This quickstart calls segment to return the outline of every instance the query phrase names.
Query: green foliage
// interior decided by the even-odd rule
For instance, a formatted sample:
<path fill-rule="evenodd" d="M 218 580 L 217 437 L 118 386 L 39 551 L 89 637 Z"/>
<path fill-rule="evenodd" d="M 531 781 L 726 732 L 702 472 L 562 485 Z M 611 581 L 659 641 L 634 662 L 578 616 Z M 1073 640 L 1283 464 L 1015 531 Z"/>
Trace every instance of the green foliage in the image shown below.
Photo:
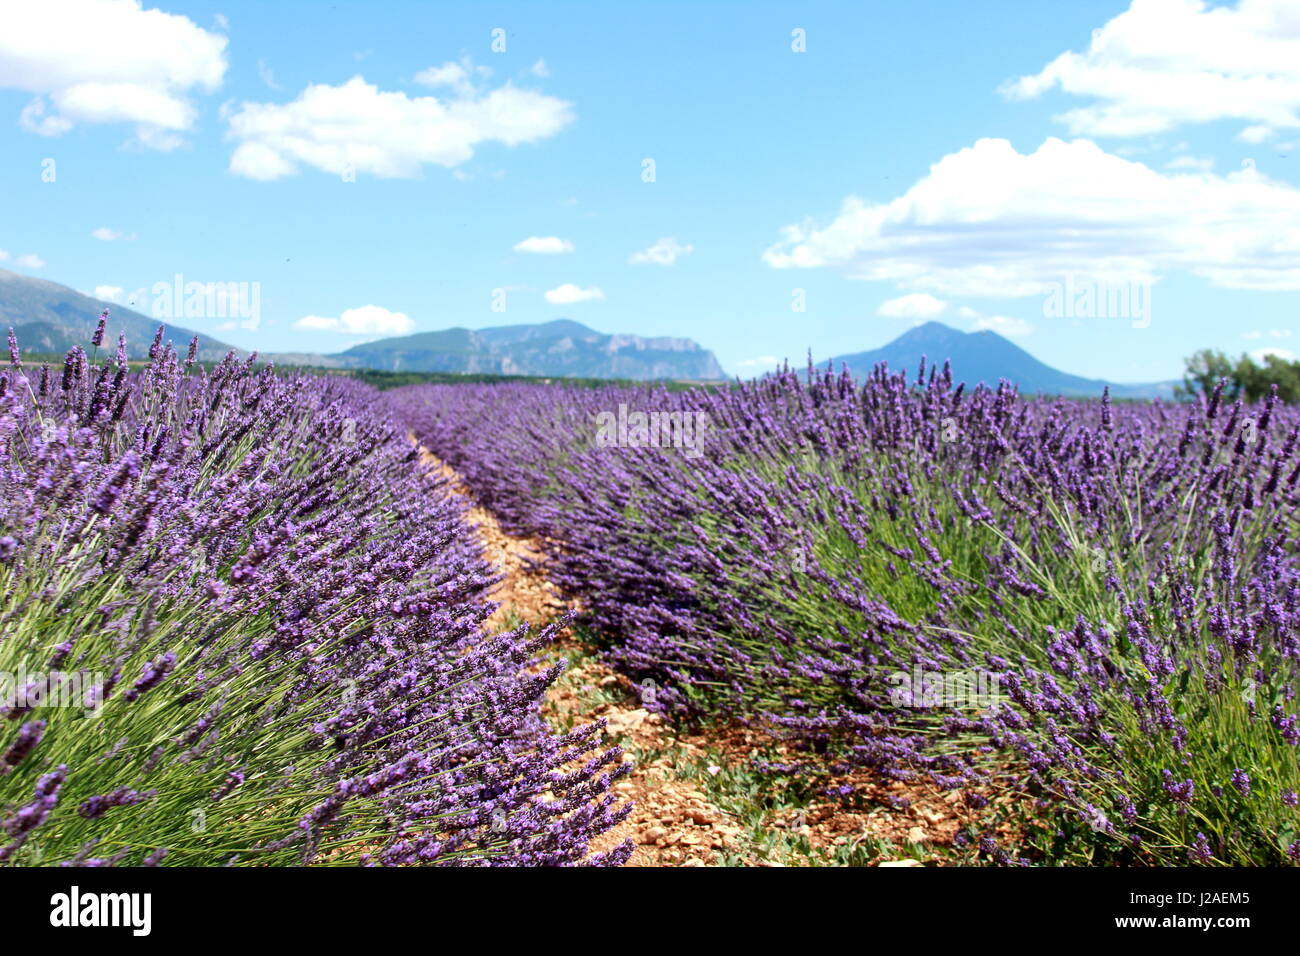
<path fill-rule="evenodd" d="M 1262 365 L 1243 353 L 1235 363 L 1222 352 L 1205 349 L 1197 352 L 1186 360 L 1186 370 L 1183 386 L 1177 391 L 1186 396 L 1209 395 L 1221 380 L 1226 382 L 1224 396 L 1231 401 L 1240 398 L 1249 401 L 1257 401 L 1266 397 L 1273 385 L 1277 385 L 1279 398 L 1287 402 L 1300 401 L 1300 361 L 1287 360 L 1274 355 L 1264 355 Z"/>

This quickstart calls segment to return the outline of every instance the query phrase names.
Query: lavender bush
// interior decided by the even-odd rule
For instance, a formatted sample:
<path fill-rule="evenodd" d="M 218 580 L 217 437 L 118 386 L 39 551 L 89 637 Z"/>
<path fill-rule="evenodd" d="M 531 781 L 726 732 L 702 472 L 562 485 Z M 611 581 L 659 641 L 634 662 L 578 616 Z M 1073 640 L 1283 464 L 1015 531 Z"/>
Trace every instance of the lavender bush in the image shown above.
<path fill-rule="evenodd" d="M 608 788 L 625 770 L 618 750 L 601 750 L 596 726 L 557 737 L 540 722 L 537 703 L 559 669 L 533 666 L 553 632 L 485 634 L 484 589 L 492 580 L 453 496 L 424 467 L 375 391 L 342 377 L 281 376 L 230 356 L 208 375 L 174 352 L 160 329 L 143 370 L 131 372 L 122 344 L 102 362 L 75 348 L 61 370 L 23 368 L 10 332 L 10 367 L 0 378 L 0 590 L 0 672 L 6 681 L 0 707 L 0 860 L 12 864 L 557 864 L 622 862 L 630 848 L 591 856 L 588 842 L 623 817 Z"/>
<path fill-rule="evenodd" d="M 1300 856 L 1295 685 L 1300 594 L 1295 538 L 1300 414 L 1276 402 L 1226 406 L 1218 393 L 1200 404 L 1129 404 L 1021 398 L 1011 385 L 967 391 L 943 369 L 922 367 L 915 379 L 880 368 L 862 386 L 831 372 L 783 373 L 723 390 L 585 389 L 532 386 L 421 386 L 392 392 L 396 409 L 514 531 L 538 536 L 548 551 L 554 580 L 579 604 L 615 664 L 654 689 L 647 706 L 683 715 L 740 714 L 798 745 L 808 757 L 782 769 L 860 770 L 965 789 L 972 804 L 1000 791 L 1032 816 L 1020 851 L 1036 859 L 1076 862 L 1275 864 Z M 612 446 L 599 440 L 597 420 L 618 406 L 703 415 L 712 427 L 698 457 L 636 439 Z M 916 692 L 937 683 L 948 690 L 970 677 L 999 691 L 991 701 Z M 1006 851 L 989 844 L 986 854 L 1006 861 Z"/>

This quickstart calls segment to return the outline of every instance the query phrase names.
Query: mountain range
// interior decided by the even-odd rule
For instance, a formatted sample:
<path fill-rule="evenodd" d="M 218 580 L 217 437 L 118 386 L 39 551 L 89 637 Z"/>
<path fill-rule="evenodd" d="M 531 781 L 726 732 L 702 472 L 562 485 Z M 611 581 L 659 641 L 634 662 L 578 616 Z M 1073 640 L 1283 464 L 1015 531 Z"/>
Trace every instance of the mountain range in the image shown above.
<path fill-rule="evenodd" d="M 711 351 L 704 349 L 691 339 L 600 333 L 567 318 L 539 324 L 492 327 L 476 330 L 457 328 L 384 339 L 357 345 L 328 358 L 342 367 L 403 371 L 462 372 L 520 375 L 648 380 L 659 379 L 718 381 L 727 377 Z"/>
<path fill-rule="evenodd" d="M 893 370 L 907 369 L 915 373 L 923 355 L 932 366 L 950 359 L 955 382 L 965 382 L 969 389 L 981 382 L 995 388 L 1000 379 L 1006 379 L 1019 386 L 1021 393 L 1072 396 L 1099 396 L 1108 385 L 1111 395 L 1118 398 L 1170 398 L 1177 383 L 1119 384 L 1068 374 L 1045 364 L 1002 336 L 988 330 L 967 333 L 932 321 L 915 327 L 881 348 L 836 357 L 830 360 L 836 370 L 844 364 L 855 378 L 865 378 L 875 365 L 884 362 Z"/>
<path fill-rule="evenodd" d="M 568 318 L 543 323 L 471 329 L 461 327 L 365 342 L 334 354 L 274 353 L 264 357 L 280 364 L 334 368 L 646 380 L 719 381 L 728 379 L 712 352 L 690 339 L 601 333 Z M 950 359 L 955 381 L 995 386 L 1001 378 L 1013 381 L 1023 393 L 1096 396 L 1108 385 L 1116 398 L 1171 397 L 1175 383 L 1118 384 L 1072 375 L 1050 367 L 992 330 L 966 333 L 933 321 L 913 328 L 881 348 L 833 357 L 833 367 L 845 366 L 860 380 L 882 361 L 892 369 L 916 371 L 923 355 L 932 366 Z M 0 327 L 13 326 L 23 351 L 59 354 L 78 344 L 87 347 L 101 310 L 112 310 L 106 349 L 114 347 L 118 332 L 125 334 L 129 354 L 139 357 L 145 354 L 160 321 L 114 303 L 95 298 L 53 282 L 0 269 Z M 233 347 L 199 333 L 199 359 L 211 361 L 222 358 Z M 168 323 L 168 337 L 182 349 L 196 332 Z"/>
<path fill-rule="evenodd" d="M 89 350 L 91 337 L 103 309 L 111 310 L 111 321 L 103 348 L 115 350 L 118 333 L 124 333 L 129 354 L 139 358 L 147 352 L 160 321 L 114 303 L 89 296 L 57 283 L 0 269 L 0 328 L 13 328 L 23 352 L 65 353 L 77 344 Z M 183 353 L 193 335 L 199 334 L 198 359 L 206 361 L 219 360 L 232 348 L 212 338 L 168 323 L 168 336 Z"/>

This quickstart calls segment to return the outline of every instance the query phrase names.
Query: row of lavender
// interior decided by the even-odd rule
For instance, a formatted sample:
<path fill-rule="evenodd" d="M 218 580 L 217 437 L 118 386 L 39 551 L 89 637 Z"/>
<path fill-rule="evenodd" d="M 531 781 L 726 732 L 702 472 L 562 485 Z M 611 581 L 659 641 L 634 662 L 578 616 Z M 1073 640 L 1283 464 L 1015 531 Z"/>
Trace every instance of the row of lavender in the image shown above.
<path fill-rule="evenodd" d="M 274 374 L 230 357 L 208 374 L 156 338 L 145 368 L 131 372 L 123 346 L 97 363 L 103 321 L 90 356 L 74 348 L 62 369 L 24 368 L 10 332 L 10 368 L 0 376 L 0 835 L 0 862 L 23 865 L 371 863 L 508 864 L 619 863 L 630 848 L 592 856 L 588 842 L 622 818 L 609 786 L 623 770 L 618 751 L 601 751 L 595 727 L 556 737 L 539 720 L 537 701 L 558 672 L 531 667 L 550 634 L 486 634 L 484 589 L 493 580 L 463 519 L 463 507 L 420 463 L 377 392 L 348 379 Z"/>
<path fill-rule="evenodd" d="M 965 390 L 944 367 L 911 378 L 880 369 L 861 387 L 833 372 L 783 373 L 722 390 L 594 389 L 511 385 L 409 387 L 390 396 L 399 412 L 511 529 L 543 540 L 554 580 L 581 605 L 613 662 L 653 691 L 649 705 L 689 715 L 726 713 L 760 722 L 795 750 L 775 772 L 862 770 L 964 790 L 968 801 L 1017 824 L 1017 857 L 1078 862 L 1277 864 L 1300 857 L 1300 731 L 1295 702 L 1300 582 L 1295 540 L 1300 414 L 1271 400 L 1257 407 L 1229 406 L 1218 397 L 1180 405 L 1022 399 L 1010 386 Z M 984 855 L 1006 861 L 1007 848 L 982 840 Z"/>

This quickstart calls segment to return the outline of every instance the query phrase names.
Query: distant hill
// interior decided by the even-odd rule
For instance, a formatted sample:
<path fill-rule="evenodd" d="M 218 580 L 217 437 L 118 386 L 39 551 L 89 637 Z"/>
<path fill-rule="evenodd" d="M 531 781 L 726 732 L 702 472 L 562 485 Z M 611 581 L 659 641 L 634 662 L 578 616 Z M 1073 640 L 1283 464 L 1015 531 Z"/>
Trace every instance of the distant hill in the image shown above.
<path fill-rule="evenodd" d="M 603 334 L 566 318 L 539 324 L 492 327 L 478 330 L 455 328 L 379 340 L 357 345 L 333 356 L 276 356 L 277 361 L 378 370 L 645 380 L 655 379 L 717 381 L 727 378 L 713 354 L 690 339 Z"/>
<path fill-rule="evenodd" d="M 145 356 L 159 324 L 167 326 L 166 337 L 183 353 L 195 332 L 163 320 L 156 320 L 111 302 L 96 299 L 57 283 L 0 269 L 0 333 L 13 326 L 22 352 L 62 353 L 77 344 L 89 350 L 91 337 L 101 312 L 106 308 L 111 311 L 104 348 L 115 348 L 118 334 L 124 332 L 129 354 L 137 358 Z M 220 360 L 232 347 L 204 335 L 200 335 L 198 357 L 202 360 Z"/>
<path fill-rule="evenodd" d="M 1019 387 L 1022 394 L 1078 396 L 1098 396 L 1108 384 L 1112 395 L 1118 398 L 1172 398 L 1175 381 L 1146 384 L 1119 384 L 1072 375 L 1048 366 L 1005 338 L 991 331 L 966 333 L 937 322 L 928 322 L 910 330 L 881 348 L 837 357 L 831 360 L 835 369 L 845 364 L 856 378 L 865 377 L 875 365 L 885 361 L 892 370 L 908 369 L 915 374 L 923 354 L 930 365 L 941 365 L 946 360 L 950 361 L 955 382 L 965 382 L 970 389 L 980 382 L 995 388 L 1000 379 L 1007 379 Z"/>
<path fill-rule="evenodd" d="M 712 352 L 690 339 L 602 333 L 563 317 L 546 323 L 500 326 L 475 330 L 459 327 L 362 343 L 336 354 L 282 353 L 264 356 L 278 364 L 359 370 L 618 380 L 720 381 L 728 379 Z M 995 386 L 1001 378 L 1015 383 L 1024 394 L 1097 396 L 1108 383 L 1115 398 L 1172 397 L 1175 383 L 1119 384 L 1080 377 L 1052 368 L 993 331 L 966 333 L 933 321 L 913 328 L 881 348 L 832 358 L 834 366 L 846 365 L 860 379 L 883 361 L 892 369 L 916 370 L 923 354 L 931 365 L 951 360 L 955 381 Z M 118 332 L 124 333 L 131 356 L 143 357 L 159 324 L 167 324 L 167 337 L 182 351 L 194 332 L 107 301 L 96 299 L 57 283 L 0 269 L 0 330 L 13 326 L 23 352 L 62 353 L 76 345 L 88 346 L 100 312 L 107 307 L 111 313 L 105 348 L 114 348 Z M 205 335 L 199 335 L 199 359 L 219 361 L 232 347 Z"/>

